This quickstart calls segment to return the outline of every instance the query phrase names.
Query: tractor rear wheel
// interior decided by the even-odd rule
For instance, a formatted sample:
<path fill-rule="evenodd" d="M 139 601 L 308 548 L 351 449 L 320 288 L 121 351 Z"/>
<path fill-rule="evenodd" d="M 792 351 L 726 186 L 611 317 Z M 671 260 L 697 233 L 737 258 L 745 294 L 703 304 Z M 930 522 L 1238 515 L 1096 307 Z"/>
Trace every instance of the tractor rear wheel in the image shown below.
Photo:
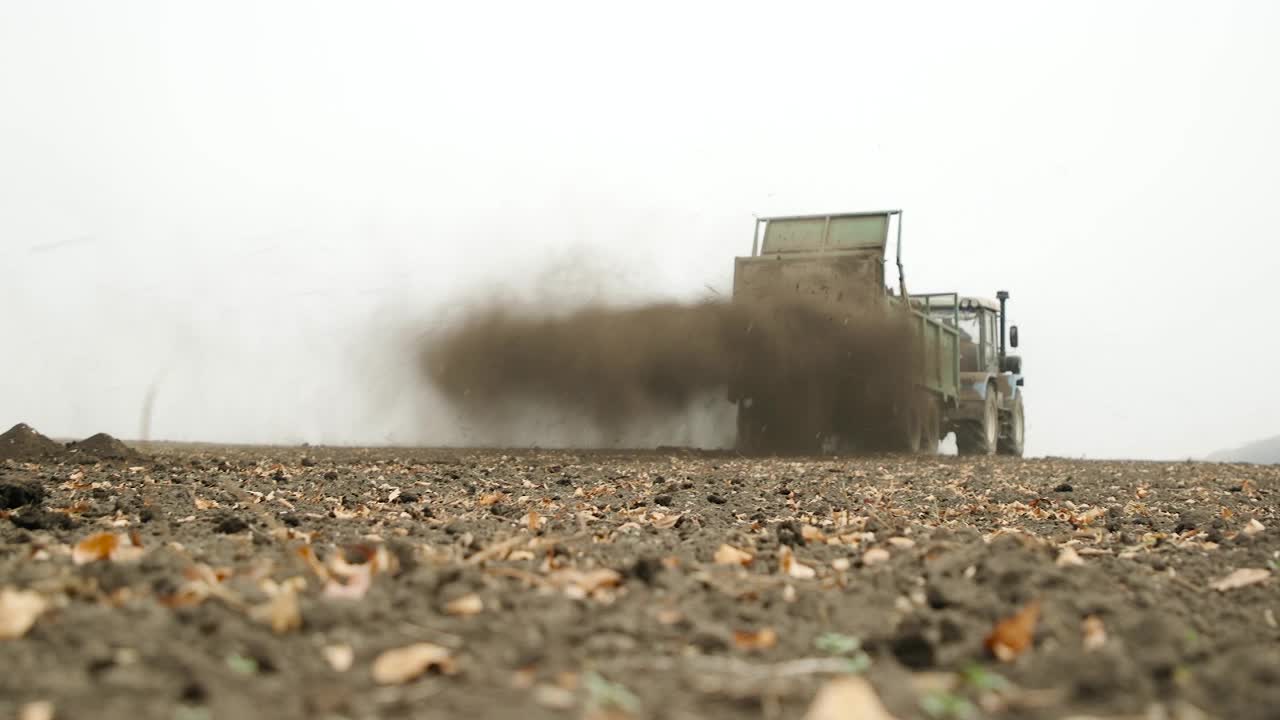
<path fill-rule="evenodd" d="M 1024 413 L 1022 396 L 1019 392 L 1014 401 L 1008 437 L 1002 437 L 998 444 L 998 452 L 1003 455 L 1022 457 L 1024 452 L 1025 428 Z"/>
<path fill-rule="evenodd" d="M 958 451 L 960 455 L 992 455 L 996 453 L 999 437 L 998 397 L 995 386 L 988 386 L 984 402 L 982 418 L 978 421 L 969 421 L 959 426 L 956 431 Z"/>

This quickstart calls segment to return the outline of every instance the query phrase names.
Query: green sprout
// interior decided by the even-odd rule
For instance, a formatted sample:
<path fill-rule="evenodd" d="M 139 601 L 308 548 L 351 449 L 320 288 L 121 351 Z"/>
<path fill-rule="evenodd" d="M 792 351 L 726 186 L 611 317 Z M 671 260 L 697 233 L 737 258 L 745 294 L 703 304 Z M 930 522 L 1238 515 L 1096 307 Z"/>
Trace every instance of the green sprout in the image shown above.
<path fill-rule="evenodd" d="M 848 635 L 828 632 L 815 639 L 814 644 L 817 649 L 830 655 L 848 657 L 848 672 L 856 674 L 866 671 L 871 666 L 871 658 L 862 648 L 861 639 Z"/>
<path fill-rule="evenodd" d="M 1001 691 L 1009 687 L 1009 681 L 1001 675 L 985 668 L 980 665 L 969 665 L 961 673 L 964 684 L 975 689 L 980 692 Z"/>
<path fill-rule="evenodd" d="M 588 705 L 595 709 L 601 709 L 612 706 L 623 710 L 631 714 L 638 714 L 640 707 L 640 701 L 638 697 L 623 685 L 611 682 L 597 673 L 591 672 L 584 677 L 584 682 L 588 695 Z"/>
<path fill-rule="evenodd" d="M 976 706 L 969 700 L 963 696 L 946 691 L 934 690 L 925 694 L 920 700 L 920 708 L 927 715 L 935 720 L 972 720 L 980 716 Z"/>
<path fill-rule="evenodd" d="M 226 665 L 234 672 L 241 675 L 253 675 L 257 673 L 258 669 L 258 662 L 253 658 L 234 653 L 226 657 Z"/>

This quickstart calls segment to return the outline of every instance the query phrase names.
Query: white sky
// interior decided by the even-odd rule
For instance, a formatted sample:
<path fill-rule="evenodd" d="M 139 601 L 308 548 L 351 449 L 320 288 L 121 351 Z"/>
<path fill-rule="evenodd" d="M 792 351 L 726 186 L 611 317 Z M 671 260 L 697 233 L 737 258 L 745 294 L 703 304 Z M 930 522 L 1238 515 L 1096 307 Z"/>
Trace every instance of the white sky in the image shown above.
<path fill-rule="evenodd" d="M 283 2 L 0 2 L 0 426 L 22 420 L 60 438 L 101 431 L 136 438 L 144 395 L 156 388 L 153 437 L 266 442 L 430 442 L 450 435 L 416 416 L 402 381 L 407 357 L 389 345 L 396 333 L 460 297 L 531 288 L 555 265 L 614 298 L 687 298 L 731 285 L 732 257 L 749 251 L 752 214 L 903 208 L 909 288 L 991 295 L 1008 288 L 1027 375 L 1029 454 L 1182 459 L 1280 432 L 1273 278 L 1280 272 L 1279 3 L 1202 2 L 936 3 Z"/>

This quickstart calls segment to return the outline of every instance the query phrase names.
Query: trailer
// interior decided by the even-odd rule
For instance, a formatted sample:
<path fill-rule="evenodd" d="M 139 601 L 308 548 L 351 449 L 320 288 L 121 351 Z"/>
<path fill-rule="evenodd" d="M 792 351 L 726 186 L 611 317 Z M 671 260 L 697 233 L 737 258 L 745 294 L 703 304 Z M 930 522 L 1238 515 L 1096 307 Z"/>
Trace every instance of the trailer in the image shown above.
<path fill-rule="evenodd" d="M 997 293 L 998 303 L 953 292 L 908 294 L 902 256 L 902 210 L 756 218 L 751 255 L 735 259 L 733 302 L 764 304 L 803 303 L 820 308 L 832 319 L 831 333 L 846 331 L 852 318 L 890 318 L 908 328 L 910 352 L 878 359 L 908 373 L 910 390 L 878 393 L 874 383 L 879 374 L 860 369 L 871 380 L 859 386 L 856 378 L 838 378 L 839 384 L 856 390 L 834 395 L 820 385 L 832 378 L 816 378 L 786 392 L 760 387 L 731 387 L 729 400 L 737 404 L 739 450 L 746 452 L 764 452 L 802 417 L 809 424 L 801 434 L 813 449 L 828 452 L 871 450 L 935 453 L 946 434 L 954 433 L 960 453 L 1023 455 L 1024 429 L 1021 358 L 1007 354 L 1005 341 L 1007 292 Z M 886 259 L 891 240 L 895 243 L 896 288 L 886 285 Z M 783 409 L 785 403 L 807 405 L 804 414 Z M 1009 328 L 1011 346 L 1017 348 L 1017 327 Z"/>

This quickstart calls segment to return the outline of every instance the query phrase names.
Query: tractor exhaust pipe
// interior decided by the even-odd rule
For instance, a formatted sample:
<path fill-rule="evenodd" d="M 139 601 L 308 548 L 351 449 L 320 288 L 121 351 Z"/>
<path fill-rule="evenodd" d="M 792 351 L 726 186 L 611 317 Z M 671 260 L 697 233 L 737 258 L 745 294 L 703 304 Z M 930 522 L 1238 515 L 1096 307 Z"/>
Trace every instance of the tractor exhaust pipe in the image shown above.
<path fill-rule="evenodd" d="M 1007 352 L 1006 345 L 1006 303 L 1009 298 L 1009 292 L 1002 290 L 997 292 L 997 296 L 1000 306 L 1000 327 L 999 350 L 999 356 L 1001 367 L 1003 368 Z"/>

